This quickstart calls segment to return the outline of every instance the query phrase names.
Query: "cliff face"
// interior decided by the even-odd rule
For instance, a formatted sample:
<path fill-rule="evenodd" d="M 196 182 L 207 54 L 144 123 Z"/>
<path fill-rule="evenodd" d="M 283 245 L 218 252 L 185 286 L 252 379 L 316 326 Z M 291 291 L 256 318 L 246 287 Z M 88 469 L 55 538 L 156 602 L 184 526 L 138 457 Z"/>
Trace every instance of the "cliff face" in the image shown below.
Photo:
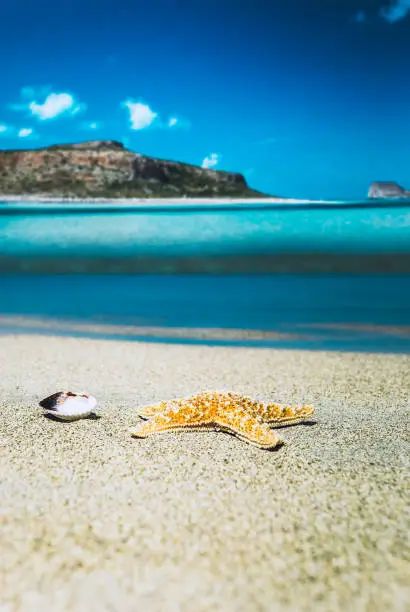
<path fill-rule="evenodd" d="M 91 141 L 82 143 L 67 145 L 56 145 L 42 149 L 28 150 L 0 150 L 0 192 L 4 194 L 20 194 L 24 193 L 87 197 L 176 197 L 185 196 L 198 197 L 202 196 L 253 197 L 265 195 L 248 188 L 244 177 L 240 174 L 217 171 L 172 161 L 162 160 L 137 154 L 125 148 L 119 141 Z"/>
<path fill-rule="evenodd" d="M 371 184 L 368 193 L 368 198 L 410 198 L 410 192 L 406 190 L 395 182 L 375 182 Z"/>

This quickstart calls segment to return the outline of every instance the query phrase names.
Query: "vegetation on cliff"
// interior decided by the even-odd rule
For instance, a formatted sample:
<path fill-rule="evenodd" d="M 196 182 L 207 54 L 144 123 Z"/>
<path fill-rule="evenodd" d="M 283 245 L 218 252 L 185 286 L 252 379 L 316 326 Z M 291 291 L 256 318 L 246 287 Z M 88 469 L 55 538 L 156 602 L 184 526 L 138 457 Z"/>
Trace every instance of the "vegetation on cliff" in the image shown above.
<path fill-rule="evenodd" d="M 267 197 L 261 193 L 249 188 L 243 175 L 209 169 L 173 161 L 163 160 L 137 154 L 125 148 L 119 141 L 90 141 L 75 144 L 57 145 L 39 149 L 25 150 L 0 150 L 0 192 L 7 195 L 30 194 L 39 194 L 66 197 L 102 197 L 106 198 L 129 197 L 156 197 Z"/>

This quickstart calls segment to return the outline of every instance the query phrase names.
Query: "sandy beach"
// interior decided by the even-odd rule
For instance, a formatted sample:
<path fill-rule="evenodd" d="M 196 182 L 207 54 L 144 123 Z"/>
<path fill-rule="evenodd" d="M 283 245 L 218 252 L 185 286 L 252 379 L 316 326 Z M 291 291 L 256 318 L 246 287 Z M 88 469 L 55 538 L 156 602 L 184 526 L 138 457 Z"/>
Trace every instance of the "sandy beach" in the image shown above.
<path fill-rule="evenodd" d="M 158 206 L 159 201 L 162 205 L 205 204 L 218 206 L 222 204 L 241 204 L 239 203 L 252 204 L 286 203 L 293 204 L 308 203 L 312 201 L 308 199 L 282 198 L 275 197 L 255 198 L 206 197 L 192 198 L 193 197 L 164 198 L 157 198 L 153 197 L 141 198 L 127 197 L 129 198 L 122 198 L 86 197 L 82 198 L 71 196 L 52 196 L 48 194 L 24 194 L 14 195 L 0 194 L 0 201 L 13 202 L 18 203 L 22 202 L 43 203 L 85 203 L 94 204 L 99 203 L 114 204 L 112 203 L 136 205 L 140 204 Z"/>
<path fill-rule="evenodd" d="M 1 611 L 67 610 L 86 611 L 239 611 L 338 610 L 404 612 L 410 609 L 409 488 L 409 426 L 410 356 L 221 347 L 48 337 L 37 335 L 0 336 L 0 376 L 1 580 Z M 280 430 L 288 444 L 273 452 L 259 450 L 223 433 L 181 433 L 143 440 L 130 438 L 129 429 L 137 423 L 136 405 L 204 390 L 228 388 L 267 400 L 313 403 L 317 411 L 313 422 Z M 97 396 L 99 419 L 60 424 L 44 418 L 37 401 L 60 389 L 85 390 Z"/>

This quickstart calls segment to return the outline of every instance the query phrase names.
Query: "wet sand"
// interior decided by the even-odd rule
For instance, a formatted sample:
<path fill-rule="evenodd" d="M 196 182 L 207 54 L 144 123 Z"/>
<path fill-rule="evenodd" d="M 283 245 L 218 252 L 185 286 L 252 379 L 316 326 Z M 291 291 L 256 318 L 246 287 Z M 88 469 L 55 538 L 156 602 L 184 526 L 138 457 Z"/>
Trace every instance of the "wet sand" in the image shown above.
<path fill-rule="evenodd" d="M 20 335 L 0 336 L 0 376 L 1 582 L 0 602 L 2 610 L 110 610 L 191 611 L 356 610 L 408 610 L 410 605 L 409 494 L 409 424 L 410 356 L 177 345 Z M 134 409 L 139 404 L 214 388 L 227 388 L 269 400 L 313 403 L 317 408 L 314 422 L 280 430 L 289 444 L 273 452 L 262 451 L 223 433 L 181 433 L 144 440 L 130 438 L 129 429 L 139 420 Z M 44 418 L 37 402 L 50 393 L 65 388 L 93 393 L 99 401 L 98 418 L 63 424 Z"/>

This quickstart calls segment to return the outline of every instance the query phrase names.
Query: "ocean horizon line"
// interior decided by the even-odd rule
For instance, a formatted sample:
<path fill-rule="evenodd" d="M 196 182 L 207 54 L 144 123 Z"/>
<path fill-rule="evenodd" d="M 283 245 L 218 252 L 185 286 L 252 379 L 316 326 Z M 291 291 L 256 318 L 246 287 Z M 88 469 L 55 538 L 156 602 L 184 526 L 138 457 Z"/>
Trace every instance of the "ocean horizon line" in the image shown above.
<path fill-rule="evenodd" d="M 39 212 L 43 213 L 66 212 L 86 213 L 90 212 L 97 213 L 118 212 L 122 211 L 133 212 L 158 212 L 169 211 L 182 212 L 187 211 L 191 212 L 213 210 L 219 211 L 240 210 L 295 210 L 376 208 L 410 208 L 410 198 L 378 199 L 332 200 L 280 198 L 257 198 L 253 199 L 227 198 L 87 198 L 28 195 L 14 196 L 8 196 L 0 194 L 0 215 L 15 214 L 21 212 L 25 214 Z"/>

